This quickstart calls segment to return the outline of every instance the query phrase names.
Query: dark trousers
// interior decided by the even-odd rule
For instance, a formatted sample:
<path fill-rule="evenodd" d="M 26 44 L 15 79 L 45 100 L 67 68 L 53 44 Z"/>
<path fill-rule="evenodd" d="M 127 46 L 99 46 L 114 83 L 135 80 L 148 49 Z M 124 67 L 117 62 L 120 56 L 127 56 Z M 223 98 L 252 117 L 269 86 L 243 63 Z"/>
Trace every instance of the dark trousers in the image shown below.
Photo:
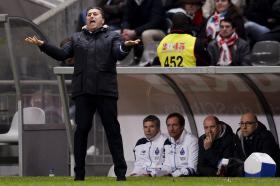
<path fill-rule="evenodd" d="M 87 148 L 87 144 L 88 134 L 92 126 L 93 116 L 97 110 L 100 115 L 102 123 L 104 127 L 107 138 L 110 151 L 112 155 L 115 169 L 115 173 L 117 177 L 124 177 L 126 173 L 127 167 L 124 157 L 122 137 L 121 136 L 119 123 L 117 119 L 117 98 L 105 96 L 97 96 L 91 95 L 85 94 L 87 95 L 76 96 L 75 101 L 76 109 L 75 118 L 77 126 L 74 137 L 74 145 L 75 167 L 75 171 L 76 177 L 85 177 L 85 160 Z"/>
<path fill-rule="evenodd" d="M 144 46 L 142 42 L 140 44 L 133 46 L 134 51 L 133 49 L 134 57 L 136 57 L 140 60 L 143 54 L 144 50 Z"/>

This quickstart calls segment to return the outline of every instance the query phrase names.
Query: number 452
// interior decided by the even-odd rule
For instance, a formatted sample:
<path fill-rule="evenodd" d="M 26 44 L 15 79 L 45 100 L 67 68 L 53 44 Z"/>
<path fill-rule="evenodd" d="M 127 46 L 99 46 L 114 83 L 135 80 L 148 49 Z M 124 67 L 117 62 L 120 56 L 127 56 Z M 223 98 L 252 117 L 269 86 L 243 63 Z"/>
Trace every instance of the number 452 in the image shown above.
<path fill-rule="evenodd" d="M 166 67 L 183 67 L 182 63 L 183 61 L 183 57 L 181 56 L 167 56 L 165 60 L 164 65 Z"/>

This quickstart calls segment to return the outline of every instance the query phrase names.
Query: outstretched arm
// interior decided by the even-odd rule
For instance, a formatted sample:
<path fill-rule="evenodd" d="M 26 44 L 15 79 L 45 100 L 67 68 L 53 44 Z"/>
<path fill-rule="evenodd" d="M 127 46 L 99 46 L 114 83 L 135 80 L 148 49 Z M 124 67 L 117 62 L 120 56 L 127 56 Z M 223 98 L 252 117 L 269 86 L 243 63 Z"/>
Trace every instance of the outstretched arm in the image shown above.
<path fill-rule="evenodd" d="M 72 42 L 69 42 L 65 44 L 62 48 L 59 48 L 55 46 L 48 44 L 44 41 L 39 39 L 35 36 L 31 37 L 30 36 L 26 38 L 25 37 L 25 41 L 30 44 L 35 45 L 39 47 L 41 51 L 45 53 L 51 57 L 57 60 L 62 61 L 72 57 L 73 56 L 72 47 Z"/>
<path fill-rule="evenodd" d="M 136 39 L 138 40 L 129 40 L 124 42 L 124 45 L 127 46 L 132 46 L 136 45 L 140 43 L 140 39 Z"/>
<path fill-rule="evenodd" d="M 31 37 L 30 36 L 26 38 L 25 39 L 25 40 L 27 43 L 35 45 L 40 46 L 44 44 L 44 41 L 40 40 L 35 36 Z"/>
<path fill-rule="evenodd" d="M 113 41 L 113 52 L 114 56 L 117 60 L 121 60 L 125 58 L 126 57 L 133 46 L 138 44 L 139 42 L 140 44 L 140 39 L 134 40 L 130 40 L 123 42 L 121 39 L 119 35 L 115 37 Z"/>

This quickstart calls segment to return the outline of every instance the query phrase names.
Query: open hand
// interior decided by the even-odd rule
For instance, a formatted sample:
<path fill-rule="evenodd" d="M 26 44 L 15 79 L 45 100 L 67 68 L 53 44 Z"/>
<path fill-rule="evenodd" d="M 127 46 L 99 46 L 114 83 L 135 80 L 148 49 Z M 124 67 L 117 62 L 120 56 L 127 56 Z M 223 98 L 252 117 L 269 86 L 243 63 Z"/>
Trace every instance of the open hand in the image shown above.
<path fill-rule="evenodd" d="M 25 38 L 25 40 L 27 43 L 35 45 L 40 46 L 44 44 L 44 41 L 40 40 L 35 36 L 31 37 L 29 37 Z"/>
<path fill-rule="evenodd" d="M 139 44 L 141 40 L 139 39 L 135 40 L 131 40 L 125 41 L 124 45 L 125 43 L 125 46 L 133 46 Z"/>

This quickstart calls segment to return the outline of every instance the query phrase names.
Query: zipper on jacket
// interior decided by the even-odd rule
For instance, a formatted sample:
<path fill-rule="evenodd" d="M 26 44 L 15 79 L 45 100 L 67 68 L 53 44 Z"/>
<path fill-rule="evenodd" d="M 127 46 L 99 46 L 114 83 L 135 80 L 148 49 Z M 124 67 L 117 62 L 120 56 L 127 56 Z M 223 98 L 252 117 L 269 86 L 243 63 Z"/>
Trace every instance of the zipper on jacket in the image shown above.
<path fill-rule="evenodd" d="M 151 167 L 152 163 L 151 154 L 150 156 L 151 151 L 150 153 L 151 149 L 152 143 L 150 140 L 149 154 L 150 166 Z"/>
<path fill-rule="evenodd" d="M 175 142 L 174 148 L 174 152 L 173 156 L 174 166 L 175 170 L 174 171 L 177 169 L 176 164 L 176 144 Z"/>

